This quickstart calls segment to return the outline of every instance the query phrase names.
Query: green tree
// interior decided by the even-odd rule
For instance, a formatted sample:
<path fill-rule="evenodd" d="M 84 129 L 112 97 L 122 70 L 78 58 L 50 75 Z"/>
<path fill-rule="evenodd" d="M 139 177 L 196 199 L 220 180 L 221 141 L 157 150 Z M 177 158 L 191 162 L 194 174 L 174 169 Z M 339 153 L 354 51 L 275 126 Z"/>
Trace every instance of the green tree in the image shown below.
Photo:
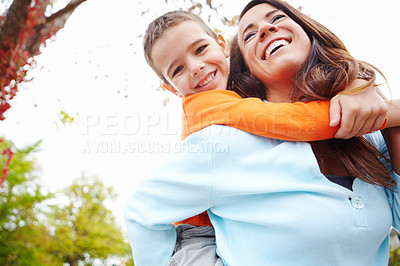
<path fill-rule="evenodd" d="M 39 218 L 45 214 L 41 207 L 45 200 L 52 196 L 43 192 L 43 188 L 38 183 L 38 179 L 36 173 L 36 167 L 32 155 L 37 149 L 41 142 L 39 142 L 22 149 L 18 149 L 9 141 L 4 141 L 0 143 L 0 152 L 11 147 L 14 155 L 10 162 L 8 169 L 9 169 L 7 178 L 0 188 L 0 265 L 35 265 L 52 264 L 55 262 L 52 257 L 48 255 L 43 245 L 49 235 L 46 228 Z M 0 158 L 0 171 L 4 168 L 7 158 Z"/>
<path fill-rule="evenodd" d="M 66 204 L 54 206 L 49 221 L 50 226 L 53 236 L 49 244 L 49 252 L 53 254 L 66 263 L 77 266 L 79 261 L 91 264 L 92 259 L 97 259 L 104 260 L 111 256 L 123 257 L 126 259 L 129 255 L 129 246 L 115 219 L 110 210 L 105 207 L 105 200 L 116 198 L 116 195 L 111 187 L 106 187 L 96 178 L 89 178 L 83 177 L 76 180 L 67 188 L 62 193 L 64 197 L 59 199 Z"/>

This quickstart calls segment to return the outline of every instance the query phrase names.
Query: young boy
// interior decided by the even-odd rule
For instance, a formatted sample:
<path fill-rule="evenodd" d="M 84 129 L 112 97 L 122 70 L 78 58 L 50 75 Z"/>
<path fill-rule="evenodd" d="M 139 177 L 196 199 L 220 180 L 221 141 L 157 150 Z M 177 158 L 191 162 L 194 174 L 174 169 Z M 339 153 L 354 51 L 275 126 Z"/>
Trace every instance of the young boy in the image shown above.
<path fill-rule="evenodd" d="M 242 99 L 232 91 L 225 91 L 228 78 L 228 64 L 226 59 L 229 55 L 226 44 L 222 37 L 217 35 L 198 17 L 188 12 L 176 11 L 163 15 L 150 24 L 145 36 L 144 45 L 146 60 L 163 81 L 163 86 L 178 96 L 184 96 L 184 119 L 183 138 L 211 124 L 225 124 L 259 135 L 287 140 L 298 140 L 309 141 L 332 138 L 339 127 L 329 127 L 329 102 L 320 102 L 285 104 L 266 103 L 254 98 Z M 210 203 L 201 203 L 201 197 L 183 198 L 188 195 L 183 193 L 182 202 L 190 206 L 192 201 L 196 201 L 201 207 L 191 210 L 179 203 L 180 208 L 185 211 L 173 213 L 167 217 L 158 217 L 165 225 L 158 227 L 152 227 L 153 221 L 144 221 L 141 198 L 146 201 L 147 206 L 153 206 L 145 212 L 157 212 L 157 200 L 152 201 L 152 197 L 157 198 L 160 191 L 151 196 L 142 194 L 150 184 L 155 185 L 150 182 L 137 190 L 127 206 L 126 219 L 136 265 L 165 265 L 175 250 L 175 256 L 169 261 L 170 265 L 221 265 L 221 261 L 215 256 L 213 233 L 207 213 L 194 216 L 199 210 L 205 211 Z M 172 166 L 179 166 L 178 159 L 174 158 L 172 164 L 161 172 L 167 176 L 155 186 L 179 186 L 182 175 L 173 176 Z M 177 238 L 176 233 L 169 223 L 193 216 L 181 223 L 185 224 L 177 228 L 179 240 L 174 250 L 173 244 Z M 195 158 L 202 162 L 206 154 L 200 151 L 198 155 L 189 153 L 188 164 L 196 164 Z M 203 144 L 208 142 L 197 135 L 185 143 Z M 218 113 L 213 114 L 215 105 L 223 105 L 225 116 Z M 184 171 L 196 175 L 203 172 L 195 168 Z M 198 110 L 203 109 L 202 114 L 194 114 L 186 110 Z M 153 240 L 161 243 L 150 243 L 153 235 L 157 235 Z M 355 126 L 355 130 L 358 134 L 361 126 Z M 203 177 L 199 176 L 196 182 L 201 182 Z M 140 239 L 144 231 L 147 238 Z M 158 230 L 165 231 L 160 237 Z M 186 168 L 189 166 L 181 165 L 180 167 Z"/>

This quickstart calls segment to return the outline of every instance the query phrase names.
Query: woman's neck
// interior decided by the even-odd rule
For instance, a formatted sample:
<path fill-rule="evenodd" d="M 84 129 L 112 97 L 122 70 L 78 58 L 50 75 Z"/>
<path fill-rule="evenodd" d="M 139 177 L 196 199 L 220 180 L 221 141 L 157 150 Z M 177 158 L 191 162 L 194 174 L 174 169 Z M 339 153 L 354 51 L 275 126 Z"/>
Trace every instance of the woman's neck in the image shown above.
<path fill-rule="evenodd" d="M 270 102 L 280 103 L 285 102 L 292 102 L 290 98 L 290 95 L 291 89 L 272 88 L 268 87 L 268 89 L 266 95 L 267 100 Z"/>
<path fill-rule="evenodd" d="M 275 103 L 286 102 L 292 102 L 290 98 L 290 95 L 294 84 L 293 83 L 290 79 L 291 78 L 285 78 L 287 79 L 276 80 L 268 82 L 268 84 L 264 83 L 267 89 L 266 96 L 267 100 L 271 102 L 277 102 Z"/>

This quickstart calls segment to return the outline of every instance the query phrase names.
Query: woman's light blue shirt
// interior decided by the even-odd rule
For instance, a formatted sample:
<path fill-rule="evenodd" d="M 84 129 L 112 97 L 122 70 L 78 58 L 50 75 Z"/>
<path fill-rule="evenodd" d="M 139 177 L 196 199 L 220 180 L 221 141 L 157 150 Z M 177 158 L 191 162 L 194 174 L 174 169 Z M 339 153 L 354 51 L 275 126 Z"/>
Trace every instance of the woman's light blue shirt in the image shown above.
<path fill-rule="evenodd" d="M 258 136 L 226 126 L 214 125 L 189 136 L 182 144 L 182 150 L 172 155 L 168 161 L 151 172 L 135 190 L 126 205 L 125 217 L 135 262 L 137 266 L 165 265 L 172 254 L 177 239 L 173 222 L 183 220 L 207 210 L 216 232 L 217 251 L 226 266 L 261 265 L 361 265 L 387 265 L 389 253 L 389 231 L 392 226 L 399 228 L 399 195 L 355 178 L 352 191 L 329 181 L 320 171 L 310 143 L 282 141 Z M 383 154 L 388 154 L 382 135 L 378 132 L 367 137 Z M 399 181 L 399 176 L 392 171 L 393 176 Z"/>

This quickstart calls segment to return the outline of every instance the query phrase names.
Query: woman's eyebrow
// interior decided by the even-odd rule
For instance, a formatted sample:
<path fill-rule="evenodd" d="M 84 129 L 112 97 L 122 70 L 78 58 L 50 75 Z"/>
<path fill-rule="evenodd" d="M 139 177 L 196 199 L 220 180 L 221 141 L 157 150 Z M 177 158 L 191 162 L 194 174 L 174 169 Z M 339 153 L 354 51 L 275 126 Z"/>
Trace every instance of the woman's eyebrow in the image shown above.
<path fill-rule="evenodd" d="M 264 17 L 267 18 L 269 17 L 276 12 L 280 11 L 277 9 L 270 11 L 266 13 Z M 249 23 L 243 31 L 242 30 L 242 34 L 243 36 L 245 32 L 249 29 L 253 27 L 254 25 L 255 24 L 251 23 L 250 24 Z"/>

